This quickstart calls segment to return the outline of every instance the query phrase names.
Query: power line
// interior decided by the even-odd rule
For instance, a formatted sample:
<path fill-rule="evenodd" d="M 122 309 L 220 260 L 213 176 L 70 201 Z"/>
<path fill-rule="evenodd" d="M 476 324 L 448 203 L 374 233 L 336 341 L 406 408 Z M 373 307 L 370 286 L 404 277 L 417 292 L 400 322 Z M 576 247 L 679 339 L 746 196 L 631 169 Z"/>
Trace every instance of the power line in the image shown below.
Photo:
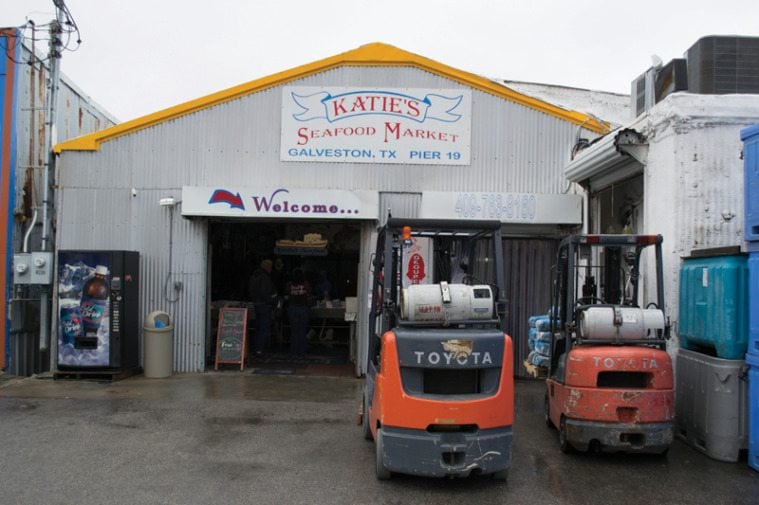
<path fill-rule="evenodd" d="M 80 30 L 73 16 L 63 0 L 53 0 L 56 10 L 56 18 L 47 23 L 38 25 L 32 19 L 21 25 L 16 27 L 21 33 L 19 37 L 8 37 L 9 41 L 6 48 L 6 57 L 15 63 L 32 65 L 47 62 L 54 58 L 60 58 L 64 51 L 74 52 L 78 50 L 82 43 Z M 47 41 L 51 47 L 46 57 L 40 57 L 36 54 L 30 54 L 28 61 L 17 61 L 14 56 L 18 42 L 30 42 Z"/>

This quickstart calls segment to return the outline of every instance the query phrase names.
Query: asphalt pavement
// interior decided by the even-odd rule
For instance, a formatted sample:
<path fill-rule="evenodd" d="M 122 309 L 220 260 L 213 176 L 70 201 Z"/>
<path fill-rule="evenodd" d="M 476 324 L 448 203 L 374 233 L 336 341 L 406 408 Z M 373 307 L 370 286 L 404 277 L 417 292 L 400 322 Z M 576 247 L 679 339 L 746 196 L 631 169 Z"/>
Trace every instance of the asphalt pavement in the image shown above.
<path fill-rule="evenodd" d="M 140 375 L 113 382 L 43 378 L 5 378 L 0 381 L 0 504 L 108 505 L 113 504 L 393 504 L 485 503 L 490 504 L 708 504 L 759 505 L 759 473 L 749 468 L 744 458 L 736 463 L 717 462 L 677 439 L 666 457 L 644 455 L 562 454 L 559 449 L 556 431 L 546 427 L 543 421 L 543 385 L 541 381 L 517 381 L 513 465 L 506 484 L 482 476 L 451 480 L 396 475 L 382 483 L 374 477 L 374 444 L 364 440 L 357 422 L 362 380 L 349 376 L 286 374 L 265 375 L 227 370 L 202 374 L 178 374 L 165 379 L 147 379 Z"/>

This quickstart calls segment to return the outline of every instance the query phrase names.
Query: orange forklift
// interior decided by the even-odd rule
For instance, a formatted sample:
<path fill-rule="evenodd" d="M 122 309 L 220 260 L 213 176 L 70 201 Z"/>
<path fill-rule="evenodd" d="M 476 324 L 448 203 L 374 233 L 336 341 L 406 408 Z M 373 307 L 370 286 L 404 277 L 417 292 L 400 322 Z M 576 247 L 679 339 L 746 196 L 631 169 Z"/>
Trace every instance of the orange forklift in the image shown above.
<path fill-rule="evenodd" d="M 369 324 L 370 341 L 362 410 L 363 435 L 375 442 L 376 475 L 379 480 L 389 479 L 394 472 L 421 476 L 454 478 L 480 474 L 506 481 L 511 462 L 514 395 L 512 340 L 505 332 L 504 273 L 500 221 L 401 219 L 391 217 L 379 231 L 373 266 L 373 288 Z"/>
<path fill-rule="evenodd" d="M 553 289 L 553 304 L 550 312 L 551 334 L 551 351 L 545 400 L 545 418 L 547 426 L 558 428 L 560 448 L 565 454 L 575 451 L 630 452 L 665 454 L 673 441 L 674 399 L 672 362 L 666 350 L 666 341 L 669 336 L 669 325 L 665 317 L 661 235 L 573 235 L 564 239 L 559 246 Z M 643 302 L 641 260 L 655 261 L 655 274 L 647 277 L 646 282 L 655 282 L 656 301 Z"/>

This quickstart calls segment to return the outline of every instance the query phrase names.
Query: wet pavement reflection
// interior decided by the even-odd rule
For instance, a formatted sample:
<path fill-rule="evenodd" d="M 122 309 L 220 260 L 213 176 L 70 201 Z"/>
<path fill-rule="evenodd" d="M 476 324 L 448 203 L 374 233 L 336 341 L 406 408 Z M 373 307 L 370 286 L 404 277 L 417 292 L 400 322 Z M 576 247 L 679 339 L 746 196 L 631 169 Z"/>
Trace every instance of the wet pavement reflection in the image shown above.
<path fill-rule="evenodd" d="M 468 503 L 615 504 L 665 503 L 672 504 L 723 504 L 754 505 L 759 503 L 759 473 L 749 469 L 744 458 L 737 463 L 716 462 L 677 439 L 667 456 L 590 454 L 567 455 L 560 453 L 557 432 L 543 423 L 543 385 L 541 381 L 517 380 L 516 389 L 513 466 L 506 485 L 483 477 L 453 480 L 438 480 L 396 475 L 388 482 L 378 482 L 374 475 L 374 445 L 364 440 L 357 419 L 363 380 L 344 375 L 255 374 L 248 370 L 175 375 L 165 379 L 148 379 L 138 376 L 110 383 L 29 378 L 0 381 L 0 469 L 3 503 L 148 503 L 152 504 L 237 503 L 421 504 L 463 501 Z"/>

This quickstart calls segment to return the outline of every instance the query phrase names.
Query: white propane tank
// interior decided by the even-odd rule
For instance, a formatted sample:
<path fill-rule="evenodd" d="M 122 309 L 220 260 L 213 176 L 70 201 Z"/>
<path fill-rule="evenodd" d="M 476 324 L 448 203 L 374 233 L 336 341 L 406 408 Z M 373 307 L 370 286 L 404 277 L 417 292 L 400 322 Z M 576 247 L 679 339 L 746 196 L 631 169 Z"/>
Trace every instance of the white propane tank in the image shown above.
<path fill-rule="evenodd" d="M 450 322 L 468 320 L 483 320 L 492 319 L 494 302 L 491 287 L 486 285 L 449 284 L 444 282 L 439 284 L 420 284 L 410 286 L 402 291 L 401 302 L 401 318 L 410 321 L 431 321 Z"/>
<path fill-rule="evenodd" d="M 663 310 L 657 309 L 644 309 L 633 307 L 611 306 L 600 306 L 586 308 L 580 315 L 579 326 L 580 334 L 583 339 L 608 339 L 635 340 L 660 338 L 665 326 Z"/>

